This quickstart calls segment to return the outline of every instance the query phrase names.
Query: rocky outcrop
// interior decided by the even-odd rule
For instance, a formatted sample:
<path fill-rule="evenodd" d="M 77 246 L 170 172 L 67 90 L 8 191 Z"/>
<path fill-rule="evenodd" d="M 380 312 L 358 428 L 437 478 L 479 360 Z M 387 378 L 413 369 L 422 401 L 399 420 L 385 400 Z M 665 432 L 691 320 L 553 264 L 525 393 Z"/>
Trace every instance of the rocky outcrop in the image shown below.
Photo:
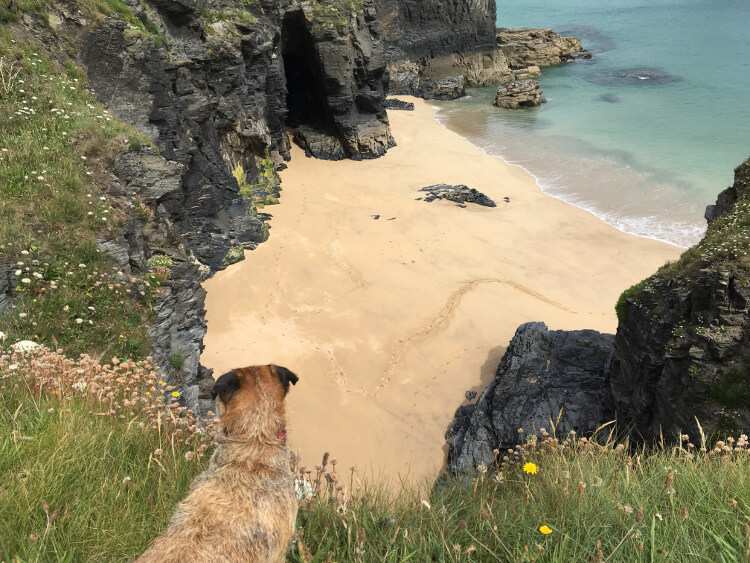
<path fill-rule="evenodd" d="M 735 170 L 735 180 L 734 184 L 723 191 L 718 195 L 716 204 L 707 206 L 705 216 L 709 223 L 729 213 L 737 202 L 742 199 L 750 196 L 750 161 L 744 163 Z"/>
<path fill-rule="evenodd" d="M 402 100 L 395 98 L 388 98 L 385 102 L 386 109 L 394 110 L 409 111 L 413 111 L 415 108 L 414 103 Z"/>
<path fill-rule="evenodd" d="M 465 185 L 458 185 L 438 184 L 421 188 L 419 192 L 424 192 L 428 195 L 424 196 L 424 201 L 431 202 L 440 199 L 454 202 L 465 208 L 465 203 L 472 203 L 483 206 L 490 207 L 496 207 L 496 203 L 490 198 L 481 192 Z"/>
<path fill-rule="evenodd" d="M 459 75 L 440 79 L 421 79 L 418 93 L 423 99 L 450 100 L 457 99 L 466 95 L 464 76 Z"/>
<path fill-rule="evenodd" d="M 387 58 L 393 61 L 409 59 L 416 60 L 458 52 L 466 53 L 494 47 L 496 10 L 495 0 L 376 0 L 376 6 L 386 47 Z"/>
<path fill-rule="evenodd" d="M 542 323 L 528 323 L 520 327 L 511 341 L 493 380 L 481 394 L 477 402 L 459 408 L 446 436 L 448 445 L 447 469 L 453 473 L 471 471 L 481 464 L 489 466 L 497 459 L 494 450 L 502 451 L 524 441 L 526 437 L 544 428 L 551 431 L 553 426 L 558 436 L 563 436 L 572 430 L 582 434 L 590 434 L 604 421 L 610 420 L 613 414 L 608 371 L 613 349 L 613 337 L 593 331 L 551 331 Z"/>
<path fill-rule="evenodd" d="M 677 263 L 669 265 L 623 294 L 617 308 L 619 319 L 611 381 L 620 424 L 632 429 L 634 436 L 648 441 L 657 439 L 662 435 L 673 440 L 681 431 L 699 439 L 698 420 L 705 433 L 747 432 L 750 428 L 750 267 L 747 257 L 750 249 L 747 236 L 750 217 L 750 160 L 736 169 L 735 184 L 720 195 L 710 214 L 711 220 L 705 238 L 695 247 L 686 252 Z"/>
<path fill-rule="evenodd" d="M 514 81 L 499 87 L 496 94 L 494 105 L 501 108 L 512 109 L 526 108 L 539 106 L 546 101 L 544 97 L 543 92 L 537 80 L 528 79 L 522 80 Z"/>
<path fill-rule="evenodd" d="M 342 160 L 346 158 L 346 152 L 340 139 L 333 135 L 321 130 L 305 125 L 301 125 L 294 130 L 294 140 L 300 147 L 304 149 L 306 156 L 327 160 Z"/>
<path fill-rule="evenodd" d="M 455 81 L 462 79 L 466 86 L 485 86 L 538 77 L 541 67 L 559 64 L 582 58 L 590 58 L 591 54 L 583 49 L 579 40 L 572 37 L 564 37 L 548 29 L 495 29 L 495 6 L 493 1 L 445 0 L 430 0 L 419 2 L 412 0 L 377 0 L 378 13 L 386 45 L 391 93 L 427 97 L 434 91 L 430 86 L 439 80 L 448 79 Z"/>
<path fill-rule="evenodd" d="M 522 69 L 532 66 L 543 67 L 557 65 L 579 59 L 591 59 L 591 53 L 583 49 L 581 42 L 577 38 L 563 36 L 549 29 L 539 29 L 525 28 L 517 29 L 499 28 L 497 32 L 497 46 L 507 58 L 509 65 L 512 69 Z"/>

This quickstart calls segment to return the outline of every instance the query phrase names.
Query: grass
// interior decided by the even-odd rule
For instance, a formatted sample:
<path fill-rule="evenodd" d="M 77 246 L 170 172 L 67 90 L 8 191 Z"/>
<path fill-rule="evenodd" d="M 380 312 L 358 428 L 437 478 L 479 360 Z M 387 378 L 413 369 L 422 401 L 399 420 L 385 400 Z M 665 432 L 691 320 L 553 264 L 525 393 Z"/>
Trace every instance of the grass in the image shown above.
<path fill-rule="evenodd" d="M 613 561 L 727 562 L 750 560 L 750 460 L 746 438 L 717 443 L 716 448 L 705 452 L 684 442 L 681 448 L 632 453 L 610 441 L 601 445 L 573 437 L 561 442 L 548 437 L 537 445 L 528 445 L 509 454 L 499 469 L 481 467 L 475 478 L 445 479 L 429 493 L 407 486 L 395 495 L 378 488 L 364 488 L 346 502 L 322 494 L 302 505 L 298 522 L 298 539 L 288 560 L 298 562 L 327 561 L 416 561 L 596 562 Z M 525 474 L 523 466 L 533 462 L 537 474 Z"/>
<path fill-rule="evenodd" d="M 363 0 L 314 0 L 311 3 L 311 10 L 312 22 L 327 28 L 335 28 L 341 30 L 346 27 L 348 21 L 352 14 L 361 12 L 363 8 Z"/>
<path fill-rule="evenodd" d="M 400 562 L 409 561 L 603 562 L 608 561 L 737 562 L 750 560 L 750 453 L 746 436 L 717 442 L 710 449 L 681 440 L 679 446 L 647 452 L 605 439 L 600 442 L 573 436 L 560 441 L 544 433 L 509 452 L 497 452 L 497 465 L 478 468 L 474 476 L 443 478 L 433 487 L 405 483 L 396 491 L 359 481 L 356 471 L 339 477 L 329 456 L 314 470 L 299 469 L 296 485 L 301 501 L 297 534 L 286 559 L 291 562 L 370 561 Z M 177 502 L 187 494 L 189 483 L 205 466 L 209 435 L 198 431 L 191 414 L 178 405 L 179 392 L 163 383 L 148 363 L 116 362 L 105 365 L 87 357 L 74 362 L 57 353 L 38 350 L 30 354 L 0 353 L 0 382 L 4 398 L 0 412 L 0 560 L 45 561 L 124 561 L 138 554 L 164 528 Z"/>
<path fill-rule="evenodd" d="M 146 326 L 151 315 L 151 304 L 158 282 L 155 278 L 132 277 L 119 271 L 97 247 L 97 240 L 116 238 L 130 211 L 127 203 L 110 197 L 105 191 L 111 159 L 120 151 L 126 150 L 131 141 L 143 145 L 150 141 L 110 116 L 87 89 L 82 71 L 72 64 L 62 65 L 44 56 L 42 47 L 29 40 L 17 44 L 10 29 L 0 31 L 0 204 L 0 263 L 12 269 L 16 290 L 14 304 L 0 318 L 0 323 L 11 340 L 30 339 L 65 348 L 69 354 L 94 351 L 126 357 L 143 358 L 150 352 Z"/>
<path fill-rule="evenodd" d="M 0 354 L 0 384 L 3 396 L 0 412 L 0 561 L 125 561 L 142 552 L 153 536 L 165 527 L 178 501 L 185 496 L 192 479 L 206 467 L 207 436 L 197 431 L 194 420 L 172 395 L 179 393 L 161 382 L 150 364 L 127 362 L 105 366 L 87 357 L 74 362 L 59 354 L 44 351 L 31 354 Z"/>

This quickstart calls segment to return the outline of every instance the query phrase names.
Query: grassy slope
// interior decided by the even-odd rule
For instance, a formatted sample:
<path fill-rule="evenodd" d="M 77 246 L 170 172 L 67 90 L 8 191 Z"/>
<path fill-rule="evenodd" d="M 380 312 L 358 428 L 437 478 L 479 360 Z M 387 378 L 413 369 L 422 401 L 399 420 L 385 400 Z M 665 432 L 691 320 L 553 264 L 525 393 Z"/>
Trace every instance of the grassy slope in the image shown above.
<path fill-rule="evenodd" d="M 57 353 L 44 353 L 35 357 L 0 354 L 0 536 L 0 561 L 126 561 L 139 553 L 166 524 L 178 500 L 184 497 L 191 481 L 206 466 L 207 436 L 197 431 L 194 420 L 149 365 L 129 362 L 106 366 L 86 357 L 74 362 Z"/>
<path fill-rule="evenodd" d="M 145 358 L 149 348 L 145 327 L 149 319 L 153 279 L 132 278 L 116 271 L 109 259 L 97 250 L 96 240 L 117 233 L 130 210 L 118 207 L 104 191 L 109 163 L 118 151 L 126 150 L 129 143 L 146 142 L 136 132 L 112 118 L 87 90 L 81 72 L 75 65 L 58 63 L 45 56 L 41 46 L 26 37 L 17 42 L 13 27 L 0 29 L 0 60 L 6 75 L 0 98 L 0 262 L 12 267 L 19 299 L 0 319 L 0 328 L 13 340 L 30 339 L 65 348 L 69 354 L 98 351 L 125 357 Z"/>
<path fill-rule="evenodd" d="M 696 562 L 750 561 L 750 455 L 746 445 L 719 444 L 720 450 L 695 454 L 695 447 L 631 456 L 614 444 L 599 446 L 580 440 L 569 440 L 563 446 L 549 439 L 545 446 L 528 446 L 497 472 L 490 470 L 474 479 L 444 481 L 429 495 L 420 496 L 415 490 L 406 490 L 393 499 L 377 491 L 358 495 L 346 507 L 315 499 L 300 512 L 299 525 L 302 543 L 295 546 L 290 561 L 453 561 L 562 562 L 644 561 Z M 530 460 L 539 467 L 536 475 L 526 475 L 521 467 Z"/>

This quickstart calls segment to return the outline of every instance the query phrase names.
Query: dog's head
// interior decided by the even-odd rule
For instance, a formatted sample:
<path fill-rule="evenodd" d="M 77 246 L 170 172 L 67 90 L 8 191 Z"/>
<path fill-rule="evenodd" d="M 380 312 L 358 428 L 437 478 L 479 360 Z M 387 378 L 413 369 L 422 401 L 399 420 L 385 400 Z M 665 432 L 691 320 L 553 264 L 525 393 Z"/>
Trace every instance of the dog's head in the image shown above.
<path fill-rule="evenodd" d="M 217 400 L 224 430 L 227 435 L 252 434 L 268 434 L 275 435 L 283 425 L 284 409 L 283 404 L 290 387 L 298 382 L 298 376 L 286 368 L 274 365 L 266 365 L 234 369 L 224 374 L 216 380 L 212 392 L 213 398 Z"/>

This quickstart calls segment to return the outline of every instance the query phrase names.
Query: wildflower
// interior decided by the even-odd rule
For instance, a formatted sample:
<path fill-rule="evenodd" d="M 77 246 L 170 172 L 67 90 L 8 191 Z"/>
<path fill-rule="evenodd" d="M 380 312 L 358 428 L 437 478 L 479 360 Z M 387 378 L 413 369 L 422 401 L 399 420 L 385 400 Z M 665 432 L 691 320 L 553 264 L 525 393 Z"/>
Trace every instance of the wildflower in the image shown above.
<path fill-rule="evenodd" d="M 172 397 L 176 399 L 180 397 L 181 395 L 180 391 L 175 390 L 170 393 L 171 397 Z"/>
<path fill-rule="evenodd" d="M 528 462 L 523 465 L 523 472 L 529 475 L 534 475 L 538 473 L 539 469 L 537 465 L 532 462 Z"/>
<path fill-rule="evenodd" d="M 195 456 L 194 452 L 190 451 L 186 451 L 188 452 L 185 452 L 184 456 L 186 460 L 187 461 L 191 461 L 194 457 Z"/>
<path fill-rule="evenodd" d="M 487 466 L 484 464 L 480 464 L 477 466 L 477 470 L 480 474 L 484 475 L 487 471 Z"/>
<path fill-rule="evenodd" d="M 553 529 L 549 526 L 547 524 L 543 524 L 538 527 L 538 529 L 539 533 L 545 536 L 549 535 L 553 533 Z"/>
<path fill-rule="evenodd" d="M 82 324 L 84 321 L 81 317 L 75 319 L 76 324 Z"/>
<path fill-rule="evenodd" d="M 27 285 L 31 283 L 31 279 L 26 277 L 21 279 L 21 283 L 25 284 Z"/>
<path fill-rule="evenodd" d="M 5 341 L 6 339 L 7 338 L 5 333 L 1 331 L 0 332 L 0 343 Z"/>

